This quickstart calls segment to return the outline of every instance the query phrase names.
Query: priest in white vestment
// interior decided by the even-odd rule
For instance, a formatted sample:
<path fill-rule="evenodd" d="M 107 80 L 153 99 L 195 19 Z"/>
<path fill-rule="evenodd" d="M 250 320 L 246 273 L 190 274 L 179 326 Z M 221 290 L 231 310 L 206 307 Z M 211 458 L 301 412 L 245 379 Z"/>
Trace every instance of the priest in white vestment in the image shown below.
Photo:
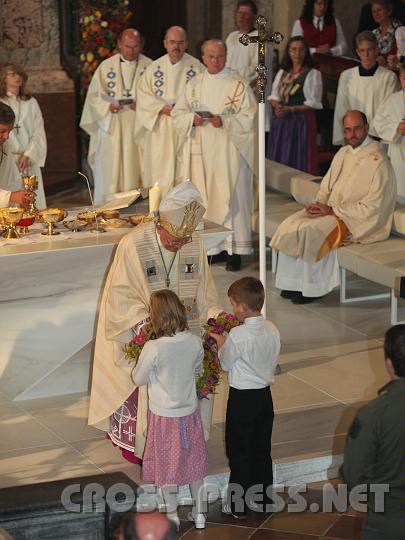
<path fill-rule="evenodd" d="M 39 209 L 46 207 L 46 202 L 41 169 L 44 165 L 47 153 L 47 144 L 43 118 L 39 105 L 36 99 L 26 92 L 27 74 L 18 64 L 7 63 L 2 66 L 0 73 L 0 100 L 12 108 L 15 115 L 15 125 L 4 147 L 5 152 L 11 157 L 10 165 L 12 169 L 9 177 L 10 183 L 9 187 L 14 190 L 19 190 L 22 186 L 22 176 L 36 175 L 38 183 L 36 204 Z"/>
<path fill-rule="evenodd" d="M 4 145 L 8 139 L 14 127 L 15 121 L 15 115 L 11 107 L 1 102 L 0 103 L 0 208 L 9 206 L 10 205 L 26 207 L 36 198 L 36 194 L 33 192 L 19 189 L 14 187 L 15 181 L 15 161 L 14 157 L 9 151 L 5 152 Z"/>
<path fill-rule="evenodd" d="M 356 36 L 356 51 L 360 59 L 361 64 L 357 67 L 351 68 L 342 72 L 340 76 L 335 106 L 333 134 L 333 145 L 340 145 L 344 144 L 344 137 L 342 120 L 347 110 L 358 110 L 365 113 L 371 126 L 376 112 L 379 107 L 388 97 L 399 89 L 398 79 L 394 72 L 377 64 L 378 49 L 375 35 L 369 31 L 365 31 Z M 375 130 L 371 127 L 370 134 L 376 136 Z"/>
<path fill-rule="evenodd" d="M 281 296 L 297 304 L 308 303 L 326 294 L 340 284 L 339 269 L 336 248 L 349 243 L 372 243 L 386 239 L 390 235 L 396 196 L 396 185 L 393 168 L 381 145 L 368 136 L 368 124 L 364 113 L 357 111 L 348 111 L 345 116 L 343 122 L 346 144 L 335 156 L 328 171 L 322 181 L 315 202 L 285 219 L 277 229 L 270 243 L 271 247 L 279 252 L 276 273 L 275 286 L 282 290 Z"/>
<path fill-rule="evenodd" d="M 143 149 L 144 171 L 144 187 L 149 187 L 158 182 L 164 195 L 176 183 L 179 178 L 177 163 L 178 145 L 178 138 L 172 122 L 171 112 L 186 84 L 204 69 L 199 60 L 185 53 L 187 46 L 187 37 L 185 31 L 181 27 L 175 26 L 168 29 L 164 40 L 164 44 L 167 54 L 153 62 L 147 69 L 138 89 L 138 107 L 136 125 L 136 139 Z"/>
<path fill-rule="evenodd" d="M 137 114 L 137 91 L 138 85 L 147 67 L 153 61 L 142 54 L 143 38 L 136 29 L 127 29 L 122 32 L 117 45 L 118 53 L 102 62 L 94 74 L 87 93 L 80 123 L 80 127 L 90 135 L 90 143 L 88 155 L 88 161 L 93 173 L 94 181 L 94 201 L 96 205 L 103 204 L 111 194 L 143 187 L 142 157 L 140 148 L 135 141 L 135 123 Z"/>
<path fill-rule="evenodd" d="M 209 316 L 219 313 L 217 293 L 208 264 L 203 240 L 194 230 L 205 211 L 200 195 L 191 182 L 185 182 L 170 190 L 162 200 L 159 211 L 159 224 L 149 222 L 138 226 L 120 241 L 107 278 L 100 305 L 95 348 L 90 401 L 89 424 L 107 432 L 112 442 L 120 447 L 125 457 L 130 460 L 135 455 L 141 459 L 144 447 L 147 424 L 147 390 L 144 386 L 137 390 L 131 376 L 134 365 L 127 361 L 123 347 L 136 336 L 149 317 L 149 297 L 152 292 L 166 288 L 173 290 L 185 304 L 190 331 L 200 336 L 201 326 L 208 318 L 207 311 L 211 308 Z"/>
<path fill-rule="evenodd" d="M 388 156 L 390 157 L 395 173 L 397 185 L 397 201 L 405 204 L 405 64 L 400 65 L 400 74 L 399 74 L 402 90 L 393 94 L 379 107 L 373 120 L 372 126 L 374 130 L 384 143 L 388 143 Z"/>
<path fill-rule="evenodd" d="M 182 168 L 182 179 L 190 178 L 202 195 L 207 210 L 205 218 L 230 228 L 234 231 L 225 241 L 209 251 L 208 255 L 217 255 L 224 250 L 228 253 L 227 269 L 232 271 L 239 270 L 241 262 L 241 255 L 251 254 L 251 228 L 252 186 L 254 151 L 254 130 L 257 105 L 253 92 L 245 80 L 236 72 L 225 67 L 226 57 L 226 48 L 223 42 L 216 40 L 208 40 L 203 45 L 203 60 L 208 70 L 199 75 L 188 84 L 172 112 L 173 120 L 181 141 L 180 153 L 183 159 Z"/>

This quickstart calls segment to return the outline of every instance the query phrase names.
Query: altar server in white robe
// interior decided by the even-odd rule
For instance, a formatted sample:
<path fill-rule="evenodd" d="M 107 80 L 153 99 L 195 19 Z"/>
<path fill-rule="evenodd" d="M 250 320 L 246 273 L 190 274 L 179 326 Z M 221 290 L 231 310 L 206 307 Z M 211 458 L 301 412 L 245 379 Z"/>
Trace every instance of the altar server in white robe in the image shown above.
<path fill-rule="evenodd" d="M 378 52 L 376 36 L 371 31 L 365 31 L 356 36 L 356 50 L 361 62 L 360 66 L 343 71 L 340 76 L 335 106 L 333 134 L 333 145 L 340 145 L 344 144 L 344 136 L 342 122 L 345 113 L 349 110 L 358 110 L 364 112 L 371 124 L 378 108 L 388 97 L 399 89 L 399 83 L 396 75 L 393 71 L 378 65 L 377 60 Z M 370 129 L 370 134 L 376 136 L 374 129 Z"/>
<path fill-rule="evenodd" d="M 36 194 L 33 192 L 22 190 L 13 191 L 12 185 L 14 181 L 15 163 L 14 156 L 4 151 L 4 144 L 8 139 L 13 129 L 15 122 L 15 115 L 12 108 L 0 101 L 0 208 L 9 206 L 10 205 L 26 207 L 36 198 Z"/>
<path fill-rule="evenodd" d="M 388 153 L 395 172 L 397 185 L 397 201 L 405 204 L 405 64 L 401 64 L 399 76 L 402 88 L 402 90 L 393 94 L 381 105 L 377 111 L 373 121 L 373 126 L 374 130 L 384 143 L 388 143 Z"/>
<path fill-rule="evenodd" d="M 124 346 L 136 336 L 149 317 L 149 296 L 154 291 L 169 288 L 177 294 L 185 305 L 190 332 L 200 335 L 202 323 L 206 322 L 208 316 L 216 316 L 220 311 L 216 289 L 207 260 L 203 239 L 194 231 L 204 212 L 201 196 L 191 182 L 184 182 L 167 193 L 160 204 L 158 225 L 152 222 L 139 225 L 120 241 L 106 281 L 100 305 L 94 356 L 89 416 L 89 424 L 107 432 L 114 443 L 120 447 L 126 459 L 133 461 L 133 456 L 142 457 L 147 427 L 147 391 L 145 385 L 139 389 L 139 394 L 131 376 L 134 366 L 125 357 Z"/>
<path fill-rule="evenodd" d="M 45 163 L 47 152 L 47 143 L 42 114 L 37 100 L 26 92 L 27 74 L 18 64 L 8 63 L 1 66 L 0 77 L 0 100 L 13 109 L 15 116 L 15 125 L 4 147 L 5 152 L 12 157 L 13 168 L 9 178 L 9 187 L 14 190 L 19 190 L 22 186 L 22 176 L 29 175 L 36 175 L 38 183 L 36 204 L 39 209 L 46 207 L 46 201 L 41 170 Z"/>
<path fill-rule="evenodd" d="M 393 168 L 388 157 L 380 144 L 368 137 L 368 124 L 364 113 L 357 111 L 348 111 L 343 120 L 345 138 L 347 143 L 335 156 L 329 169 L 322 181 L 315 202 L 285 219 L 277 229 L 270 243 L 271 247 L 279 252 L 277 265 L 275 285 L 282 290 L 281 296 L 297 304 L 304 304 L 313 301 L 329 292 L 340 283 L 336 248 L 352 242 L 368 244 L 386 239 L 390 235 L 396 196 L 396 185 Z"/>
<path fill-rule="evenodd" d="M 141 151 L 135 140 L 135 124 L 137 112 L 137 91 L 138 85 L 147 67 L 153 61 L 142 54 L 143 38 L 136 29 L 127 29 L 122 32 L 117 44 L 118 53 L 102 62 L 94 74 L 87 93 L 80 123 L 80 127 L 90 135 L 88 161 L 94 175 L 94 203 L 100 205 L 112 194 L 142 187 L 142 164 Z M 119 104 L 118 100 L 128 100 L 128 104 Z"/>
<path fill-rule="evenodd" d="M 217 255 L 223 250 L 228 251 L 227 269 L 232 271 L 239 270 L 241 263 L 241 255 L 251 254 L 251 226 L 252 186 L 254 151 L 254 130 L 257 105 L 253 92 L 245 80 L 236 72 L 225 67 L 226 59 L 226 47 L 221 40 L 208 40 L 202 45 L 203 60 L 208 69 L 187 84 L 182 97 L 178 101 L 172 113 L 174 123 L 178 132 L 183 148 L 183 178 L 190 178 L 202 195 L 207 211 L 206 215 L 207 219 L 220 223 L 234 231 L 226 241 L 209 251 L 208 255 Z M 208 111 L 211 117 L 203 118 L 204 111 Z"/>
<path fill-rule="evenodd" d="M 138 89 L 138 107 L 136 123 L 136 139 L 142 146 L 144 150 L 143 158 L 144 162 L 144 186 L 149 187 L 158 182 L 164 195 L 176 182 L 179 177 L 177 165 L 178 138 L 172 122 L 171 112 L 188 81 L 200 73 L 204 69 L 200 61 L 185 52 L 187 47 L 187 38 L 185 30 L 177 25 L 168 29 L 163 43 L 167 53 L 152 63 L 147 69 Z"/>

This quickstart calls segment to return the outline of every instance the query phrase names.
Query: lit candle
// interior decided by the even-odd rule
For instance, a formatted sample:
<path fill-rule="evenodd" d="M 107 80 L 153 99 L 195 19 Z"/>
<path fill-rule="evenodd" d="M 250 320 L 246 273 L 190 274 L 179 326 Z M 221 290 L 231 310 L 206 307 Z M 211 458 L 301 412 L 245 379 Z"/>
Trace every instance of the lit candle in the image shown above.
<path fill-rule="evenodd" d="M 153 187 L 149 189 L 149 210 L 150 214 L 155 214 L 159 211 L 160 201 L 161 203 L 162 193 L 159 184 L 160 183 L 156 183 Z"/>

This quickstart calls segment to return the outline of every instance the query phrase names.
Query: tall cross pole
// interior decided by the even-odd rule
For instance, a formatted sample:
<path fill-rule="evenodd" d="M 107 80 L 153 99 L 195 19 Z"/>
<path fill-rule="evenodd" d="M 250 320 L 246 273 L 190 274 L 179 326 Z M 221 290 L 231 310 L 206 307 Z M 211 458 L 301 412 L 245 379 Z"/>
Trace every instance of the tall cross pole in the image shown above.
<path fill-rule="evenodd" d="M 258 66 L 256 67 L 257 77 L 257 87 L 259 95 L 258 118 L 258 141 L 259 145 L 258 149 L 259 161 L 259 257 L 260 279 L 266 291 L 266 232 L 265 228 L 266 218 L 266 204 L 265 153 L 265 92 L 267 81 L 267 75 L 268 69 L 265 63 L 266 44 L 269 42 L 280 44 L 284 38 L 282 34 L 278 32 L 270 33 L 266 31 L 267 19 L 260 15 L 256 20 L 258 35 L 254 37 L 244 33 L 239 39 L 242 44 L 246 46 L 250 44 L 258 44 Z M 266 318 L 266 302 L 263 307 L 262 313 Z"/>

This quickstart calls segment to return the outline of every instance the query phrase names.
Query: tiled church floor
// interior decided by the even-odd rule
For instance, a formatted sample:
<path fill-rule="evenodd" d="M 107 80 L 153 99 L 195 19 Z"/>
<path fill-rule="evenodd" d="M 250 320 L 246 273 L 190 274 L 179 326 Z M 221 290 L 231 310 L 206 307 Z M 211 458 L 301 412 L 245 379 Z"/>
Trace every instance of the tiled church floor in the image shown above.
<path fill-rule="evenodd" d="M 356 410 L 362 403 L 375 397 L 377 390 L 388 381 L 384 366 L 382 348 L 384 332 L 389 326 L 389 307 L 388 299 L 340 306 L 337 290 L 321 300 L 304 306 L 297 306 L 281 298 L 273 283 L 274 277 L 268 269 L 268 315 L 280 329 L 282 342 L 281 375 L 277 376 L 272 390 L 276 413 L 273 435 L 273 454 L 276 464 L 322 456 L 342 454 L 347 429 Z M 139 483 L 139 468 L 125 463 L 99 430 L 86 426 L 88 396 L 78 394 L 28 401 L 11 401 L 4 393 L 0 395 L 0 487 L 28 484 L 121 470 Z M 255 515 L 254 521 L 231 523 L 220 518 L 218 508 L 213 506 L 208 517 L 209 525 L 205 531 L 188 530 L 192 525 L 182 524 L 184 538 L 218 538 L 290 540 L 316 538 L 359 539 L 359 516 L 316 513 L 280 514 L 271 518 Z M 223 441 L 223 426 L 226 401 L 226 386 L 224 380 L 215 401 L 213 427 L 209 443 L 210 475 L 228 471 Z M 221 264 L 213 266 L 213 271 L 223 302 L 227 307 L 226 291 L 232 281 L 244 275 L 258 275 L 258 263 L 246 261 L 239 273 L 226 272 Z M 74 195 L 67 191 L 62 200 L 60 196 L 49 197 L 48 203 L 67 207 L 87 204 L 84 192 Z M 375 285 L 353 277 L 348 280 L 351 293 L 378 292 Z"/>

